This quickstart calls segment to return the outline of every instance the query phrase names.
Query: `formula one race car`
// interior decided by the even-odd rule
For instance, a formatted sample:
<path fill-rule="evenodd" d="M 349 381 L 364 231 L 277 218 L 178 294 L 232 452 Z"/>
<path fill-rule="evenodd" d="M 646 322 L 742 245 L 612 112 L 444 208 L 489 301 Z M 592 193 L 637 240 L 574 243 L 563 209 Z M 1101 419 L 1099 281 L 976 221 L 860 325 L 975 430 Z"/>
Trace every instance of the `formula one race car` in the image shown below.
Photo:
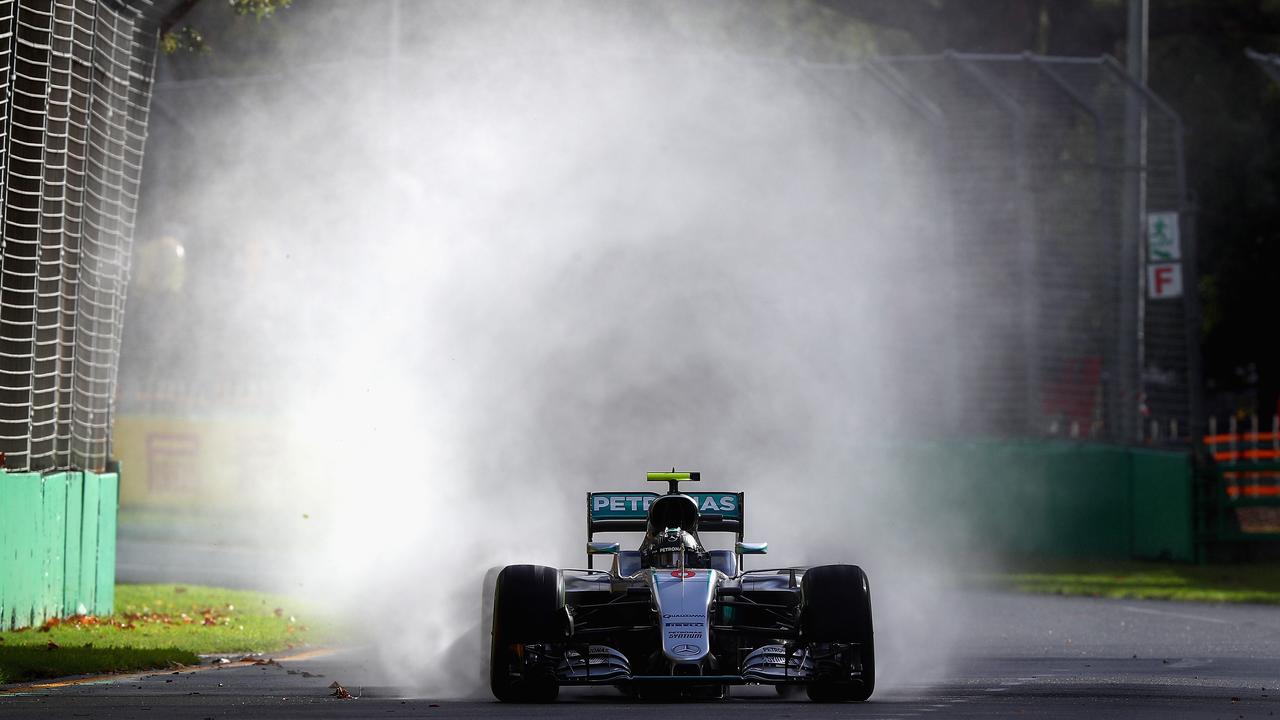
<path fill-rule="evenodd" d="M 873 692 L 875 675 L 871 601 L 867 575 L 856 565 L 834 564 L 813 567 L 742 571 L 743 555 L 765 554 L 768 544 L 744 542 L 744 493 L 680 493 L 678 482 L 699 480 L 698 473 L 649 473 L 648 480 L 669 482 L 667 494 L 598 492 L 587 494 L 587 566 L 595 555 L 612 555 L 612 569 L 561 570 L 537 565 L 509 565 L 498 574 L 494 597 L 490 676 L 492 693 L 503 702 L 543 702 L 555 700 L 562 685 L 613 685 L 634 696 L 724 698 L 732 685 L 759 684 L 805 688 L 812 701 L 865 701 Z M 644 532 L 639 550 L 621 550 L 618 542 L 595 542 L 596 532 Z M 736 534 L 734 550 L 706 550 L 699 534 L 718 531 Z"/>

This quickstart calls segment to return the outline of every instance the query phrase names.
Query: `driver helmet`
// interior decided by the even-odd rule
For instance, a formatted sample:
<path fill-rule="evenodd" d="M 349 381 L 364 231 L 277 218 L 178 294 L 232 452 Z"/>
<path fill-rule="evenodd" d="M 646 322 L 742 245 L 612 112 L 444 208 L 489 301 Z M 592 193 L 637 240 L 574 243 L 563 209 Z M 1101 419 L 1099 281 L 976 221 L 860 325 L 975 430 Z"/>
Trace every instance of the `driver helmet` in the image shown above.
<path fill-rule="evenodd" d="M 642 552 L 642 563 L 648 567 L 661 568 L 698 567 L 702 565 L 702 551 L 696 539 L 690 532 L 677 528 L 667 528 L 662 532 L 653 536 Z"/>

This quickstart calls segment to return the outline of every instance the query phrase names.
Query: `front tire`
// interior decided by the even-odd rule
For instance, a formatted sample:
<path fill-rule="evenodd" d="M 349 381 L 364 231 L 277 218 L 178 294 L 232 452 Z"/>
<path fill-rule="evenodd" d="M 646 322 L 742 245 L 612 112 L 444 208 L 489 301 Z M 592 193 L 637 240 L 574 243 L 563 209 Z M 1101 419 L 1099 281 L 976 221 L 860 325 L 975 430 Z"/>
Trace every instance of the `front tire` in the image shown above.
<path fill-rule="evenodd" d="M 856 565 L 829 565 L 812 568 L 804 573 L 801 583 L 802 604 L 801 623 L 803 634 L 810 643 L 830 643 L 849 644 L 861 667 L 861 677 L 836 677 L 816 681 L 808 685 L 807 692 L 810 699 L 817 702 L 866 701 L 874 691 L 875 678 L 874 639 L 869 581 L 864 571 Z"/>
<path fill-rule="evenodd" d="M 549 702 L 556 699 L 559 688 L 552 669 L 535 667 L 524 661 L 525 645 L 563 642 L 566 635 L 566 619 L 563 579 L 559 571 L 550 567 L 531 565 L 513 565 L 505 568 L 498 574 L 494 594 L 492 640 L 490 662 L 490 684 L 493 695 L 501 702 Z"/>

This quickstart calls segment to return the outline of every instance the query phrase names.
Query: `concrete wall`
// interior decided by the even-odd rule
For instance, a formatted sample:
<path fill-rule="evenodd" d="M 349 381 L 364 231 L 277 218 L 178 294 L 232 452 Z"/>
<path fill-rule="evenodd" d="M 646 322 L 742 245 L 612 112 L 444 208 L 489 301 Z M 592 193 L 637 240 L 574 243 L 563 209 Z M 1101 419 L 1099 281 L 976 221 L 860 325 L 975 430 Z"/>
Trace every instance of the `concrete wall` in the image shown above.
<path fill-rule="evenodd" d="M 0 473 L 0 631 L 41 624 L 47 618 L 83 613 L 105 615 L 112 613 L 114 601 L 116 524 L 119 484 L 117 475 L 64 470 L 43 475 L 39 473 Z"/>

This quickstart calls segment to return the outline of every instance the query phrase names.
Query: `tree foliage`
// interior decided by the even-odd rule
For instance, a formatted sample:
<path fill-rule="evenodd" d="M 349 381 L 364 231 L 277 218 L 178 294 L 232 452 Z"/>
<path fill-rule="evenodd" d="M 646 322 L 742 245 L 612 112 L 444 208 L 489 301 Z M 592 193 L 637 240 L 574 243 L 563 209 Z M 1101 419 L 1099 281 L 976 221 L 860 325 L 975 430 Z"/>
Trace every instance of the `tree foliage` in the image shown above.
<path fill-rule="evenodd" d="M 228 0 L 234 11 L 240 15 L 252 15 L 259 20 L 273 16 L 277 10 L 285 8 L 291 4 L 293 0 Z"/>
<path fill-rule="evenodd" d="M 200 0 L 184 0 L 162 22 L 161 27 L 160 50 L 168 55 L 181 50 L 196 52 L 207 52 L 210 48 L 200 30 L 191 26 L 175 27 L 177 23 L 199 4 Z M 274 16 L 277 11 L 289 7 L 293 0 L 225 0 L 233 13 L 240 16 L 251 16 L 260 21 Z"/>

